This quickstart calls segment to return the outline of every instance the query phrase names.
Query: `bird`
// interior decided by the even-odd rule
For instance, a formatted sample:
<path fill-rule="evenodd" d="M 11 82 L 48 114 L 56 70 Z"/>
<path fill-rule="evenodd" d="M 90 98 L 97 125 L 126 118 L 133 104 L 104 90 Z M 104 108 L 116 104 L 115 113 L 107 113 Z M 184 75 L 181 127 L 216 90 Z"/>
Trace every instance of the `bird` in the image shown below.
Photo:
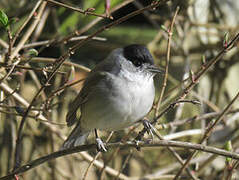
<path fill-rule="evenodd" d="M 155 66 L 153 57 L 145 45 L 137 44 L 133 44 L 113 50 L 106 59 L 101 62 L 90 72 L 83 85 L 83 87 L 71 104 L 66 117 L 67 127 L 76 124 L 74 128 L 68 137 L 64 142 L 61 149 L 65 149 L 84 144 L 91 131 L 95 131 L 97 148 L 100 151 L 107 151 L 102 141 L 97 134 L 97 130 L 115 131 L 124 129 L 138 122 L 148 114 L 153 104 L 155 96 L 155 89 L 153 77 L 157 74 L 163 72 L 160 68 Z"/>

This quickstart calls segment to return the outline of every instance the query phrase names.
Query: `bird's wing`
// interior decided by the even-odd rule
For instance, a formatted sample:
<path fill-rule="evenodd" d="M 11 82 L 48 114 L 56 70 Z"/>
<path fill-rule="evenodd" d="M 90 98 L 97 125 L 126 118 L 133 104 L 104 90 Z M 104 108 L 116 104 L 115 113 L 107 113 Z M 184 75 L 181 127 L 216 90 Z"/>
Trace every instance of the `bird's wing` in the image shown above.
<path fill-rule="evenodd" d="M 84 85 L 81 91 L 80 92 L 70 105 L 70 107 L 66 117 L 67 126 L 72 126 L 76 121 L 80 119 L 80 117 L 77 117 L 77 112 L 83 103 L 87 102 L 87 98 L 88 96 L 94 89 L 100 81 L 104 79 L 105 75 L 106 75 L 105 72 L 95 71 L 97 72 L 91 73 L 90 73 L 89 77 L 85 80 Z"/>
<path fill-rule="evenodd" d="M 76 98 L 75 98 L 73 102 L 70 103 L 69 111 L 68 112 L 66 118 L 67 126 L 71 126 L 76 122 L 77 118 L 77 111 L 79 107 L 80 109 L 80 106 L 82 103 L 84 99 L 81 97 L 81 93 L 79 93 Z"/>
<path fill-rule="evenodd" d="M 89 75 L 86 79 L 84 83 L 84 85 L 81 91 L 74 100 L 71 105 L 68 113 L 66 119 L 67 125 L 69 126 L 73 125 L 76 121 L 78 119 L 80 119 L 80 117 L 77 117 L 77 112 L 78 110 L 81 106 L 83 104 L 87 101 L 87 97 L 94 89 L 100 81 L 104 80 L 106 73 L 112 73 L 116 75 L 119 73 L 120 66 L 118 60 L 117 61 L 113 60 L 118 58 L 113 56 L 117 56 L 112 53 L 112 55 L 109 55 L 105 60 L 100 63 L 91 71 Z M 120 50 L 119 48 L 118 51 Z"/>

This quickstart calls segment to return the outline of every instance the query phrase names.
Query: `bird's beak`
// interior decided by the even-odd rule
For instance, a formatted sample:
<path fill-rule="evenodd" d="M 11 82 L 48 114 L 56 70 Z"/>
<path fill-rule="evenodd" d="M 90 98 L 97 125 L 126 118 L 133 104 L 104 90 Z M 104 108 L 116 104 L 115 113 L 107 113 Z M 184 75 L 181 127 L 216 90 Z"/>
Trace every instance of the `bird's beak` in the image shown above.
<path fill-rule="evenodd" d="M 154 65 L 148 65 L 146 68 L 147 70 L 153 73 L 157 73 L 164 74 L 165 71 L 161 68 L 157 67 Z"/>

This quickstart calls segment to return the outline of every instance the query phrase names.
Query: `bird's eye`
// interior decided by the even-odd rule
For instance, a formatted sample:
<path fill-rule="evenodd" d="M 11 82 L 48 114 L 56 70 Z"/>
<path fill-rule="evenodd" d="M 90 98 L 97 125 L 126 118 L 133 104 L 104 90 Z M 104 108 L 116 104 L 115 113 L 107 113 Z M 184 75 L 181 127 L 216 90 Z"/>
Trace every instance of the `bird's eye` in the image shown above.
<path fill-rule="evenodd" d="M 142 64 L 142 62 L 138 60 L 132 60 L 132 63 L 137 67 L 141 66 Z"/>

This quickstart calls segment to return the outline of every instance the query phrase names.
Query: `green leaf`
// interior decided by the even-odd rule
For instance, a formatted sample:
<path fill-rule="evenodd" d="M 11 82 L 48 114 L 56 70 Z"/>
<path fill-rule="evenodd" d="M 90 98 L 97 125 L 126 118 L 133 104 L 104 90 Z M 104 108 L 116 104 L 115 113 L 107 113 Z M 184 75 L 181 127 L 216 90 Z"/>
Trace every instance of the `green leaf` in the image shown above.
<path fill-rule="evenodd" d="M 163 31 L 168 32 L 168 29 L 163 25 L 160 26 L 160 27 Z"/>
<path fill-rule="evenodd" d="M 224 149 L 228 151 L 232 151 L 232 146 L 231 141 L 227 141 L 224 146 Z M 228 157 L 227 156 L 226 160 L 228 163 L 233 160 L 231 159 L 233 158 Z"/>
<path fill-rule="evenodd" d="M 28 55 L 31 57 L 35 57 L 38 56 L 38 51 L 35 49 L 31 49 L 28 51 Z"/>
<path fill-rule="evenodd" d="M 1 10 L 0 11 L 0 25 L 1 25 L 6 28 L 7 27 L 9 22 L 8 19 L 7 15 Z"/>
<path fill-rule="evenodd" d="M 19 19 L 15 17 L 9 19 L 9 23 L 7 24 L 11 25 L 17 22 Z"/>

